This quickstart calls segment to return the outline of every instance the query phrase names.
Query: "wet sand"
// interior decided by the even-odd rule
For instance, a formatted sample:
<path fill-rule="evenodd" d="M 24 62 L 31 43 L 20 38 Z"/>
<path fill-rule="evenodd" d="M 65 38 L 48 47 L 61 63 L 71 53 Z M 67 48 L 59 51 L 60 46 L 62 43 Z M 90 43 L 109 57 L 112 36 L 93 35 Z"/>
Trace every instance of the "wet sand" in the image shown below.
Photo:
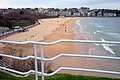
<path fill-rule="evenodd" d="M 83 68 L 88 69 L 95 69 L 109 71 L 113 71 L 120 72 L 120 61 L 118 60 L 102 59 L 93 59 L 87 58 L 86 62 L 83 67 Z M 81 54 L 86 55 L 87 52 L 87 55 L 91 55 L 104 56 L 118 57 L 118 56 L 111 53 L 110 52 L 105 50 L 102 46 L 97 44 L 98 45 L 94 44 L 90 44 L 80 43 L 81 44 L 76 43 L 75 46 L 76 44 L 76 50 Z M 79 74 L 82 75 L 87 75 L 91 76 L 89 75 L 93 76 L 106 77 L 116 78 L 120 78 L 120 75 L 106 74 L 102 73 L 88 72 L 83 72 L 81 70 Z M 88 40 L 86 36 L 84 35 L 86 34 L 81 31 L 83 30 L 79 31 L 81 28 L 81 26 L 77 26 L 77 24 L 74 26 L 76 26 L 74 30 L 73 28 L 75 35 L 76 33 L 75 39 L 84 40 Z M 85 49 L 86 48 L 88 49 Z"/>

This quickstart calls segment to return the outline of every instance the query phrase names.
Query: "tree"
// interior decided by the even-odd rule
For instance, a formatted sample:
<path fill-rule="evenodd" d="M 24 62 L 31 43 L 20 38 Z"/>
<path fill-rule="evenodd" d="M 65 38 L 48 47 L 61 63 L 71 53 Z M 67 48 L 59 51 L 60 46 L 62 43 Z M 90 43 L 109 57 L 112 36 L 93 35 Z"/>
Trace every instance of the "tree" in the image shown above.
<path fill-rule="evenodd" d="M 20 15 L 24 15 L 24 12 L 22 11 L 20 11 Z"/>
<path fill-rule="evenodd" d="M 68 9 L 66 8 L 64 9 L 62 10 L 64 11 L 68 11 Z"/>
<path fill-rule="evenodd" d="M 38 19 L 36 13 L 33 13 L 35 12 L 31 9 L 16 9 L 18 10 L 13 10 L 10 12 L 6 14 L 4 14 L 4 16 L 5 24 L 4 22 L 5 26 L 6 26 L 11 29 L 15 26 L 19 26 L 20 25 L 15 25 L 18 23 L 22 21 L 23 22 L 27 20 L 28 22 L 28 20 L 31 21 L 31 24 L 28 25 L 34 24 L 37 20 Z"/>

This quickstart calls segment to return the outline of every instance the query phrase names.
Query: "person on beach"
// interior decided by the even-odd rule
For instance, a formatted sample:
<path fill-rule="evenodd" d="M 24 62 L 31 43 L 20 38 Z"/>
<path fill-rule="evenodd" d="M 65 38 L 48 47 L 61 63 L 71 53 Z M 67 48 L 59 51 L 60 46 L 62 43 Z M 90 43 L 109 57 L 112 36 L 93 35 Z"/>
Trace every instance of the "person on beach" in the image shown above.
<path fill-rule="evenodd" d="M 65 33 L 66 31 L 66 26 L 65 28 Z"/>
<path fill-rule="evenodd" d="M 66 28 L 65 31 L 66 33 Z"/>

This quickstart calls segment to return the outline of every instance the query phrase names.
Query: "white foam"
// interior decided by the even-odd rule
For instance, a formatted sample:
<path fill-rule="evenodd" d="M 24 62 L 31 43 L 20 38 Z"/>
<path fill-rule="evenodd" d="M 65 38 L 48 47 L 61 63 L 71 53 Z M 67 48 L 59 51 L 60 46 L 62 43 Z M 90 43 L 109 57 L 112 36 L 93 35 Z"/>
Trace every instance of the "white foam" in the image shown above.
<path fill-rule="evenodd" d="M 96 26 L 101 28 L 105 26 Z"/>
<path fill-rule="evenodd" d="M 100 32 L 98 29 L 96 32 Z"/>
<path fill-rule="evenodd" d="M 120 36 L 120 34 L 118 33 L 106 33 L 114 36 Z"/>
<path fill-rule="evenodd" d="M 77 25 L 81 26 L 79 22 L 81 20 L 77 20 L 76 23 Z"/>
<path fill-rule="evenodd" d="M 96 34 L 96 32 L 93 33 Z"/>
<path fill-rule="evenodd" d="M 107 44 L 101 44 L 105 50 L 111 52 L 109 53 L 116 54 L 112 51 L 114 50 L 109 47 L 111 45 Z M 101 39 L 102 41 L 106 41 L 102 38 Z"/>
<path fill-rule="evenodd" d="M 80 25 L 80 20 L 77 20 L 76 22 L 76 26 L 77 24 L 80 28 L 80 30 L 79 30 L 82 34 L 84 37 L 87 41 L 88 40 L 86 36 L 84 35 L 83 34 L 85 34 L 83 32 L 83 28 L 81 24 Z M 87 25 L 86 24 L 86 26 L 87 26 Z"/>

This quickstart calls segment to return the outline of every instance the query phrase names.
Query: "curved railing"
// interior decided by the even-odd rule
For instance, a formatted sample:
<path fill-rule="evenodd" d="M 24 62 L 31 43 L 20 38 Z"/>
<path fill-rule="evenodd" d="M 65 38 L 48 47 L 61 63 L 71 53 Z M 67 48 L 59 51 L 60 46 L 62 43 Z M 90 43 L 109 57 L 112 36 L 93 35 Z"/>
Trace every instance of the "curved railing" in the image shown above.
<path fill-rule="evenodd" d="M 0 42 L 4 43 L 17 44 L 34 44 L 34 56 L 28 56 L 23 58 L 15 56 L 8 55 L 4 54 L 0 54 L 0 56 L 2 56 L 15 59 L 21 60 L 25 60 L 30 59 L 30 58 L 35 59 L 35 70 L 31 70 L 27 72 L 22 72 L 7 68 L 3 67 L 0 67 L 0 69 L 6 70 L 9 71 L 22 75 L 28 75 L 32 73 L 34 73 L 36 76 L 36 80 L 38 80 L 38 74 L 41 74 L 42 76 L 42 80 L 44 80 L 44 76 L 50 76 L 54 75 L 58 72 L 62 70 L 73 70 L 82 71 L 93 72 L 106 73 L 111 74 L 115 74 L 120 75 L 120 72 L 112 71 L 107 71 L 101 70 L 91 69 L 75 68 L 66 67 L 62 67 L 53 72 L 49 74 L 44 73 L 44 61 L 49 61 L 54 60 L 58 58 L 64 56 L 69 57 L 73 57 L 88 58 L 103 59 L 119 60 L 120 60 L 120 57 L 113 57 L 103 56 L 87 55 L 71 54 L 60 54 L 52 58 L 44 58 L 43 44 L 44 45 L 52 45 L 57 44 L 61 42 L 69 42 L 80 43 L 84 43 L 99 44 L 116 44 L 120 45 L 120 42 L 110 41 L 96 41 L 80 40 L 60 40 L 53 42 L 48 43 L 42 42 L 29 41 L 25 42 L 20 42 L 8 41 L 0 40 Z M 41 57 L 37 57 L 36 48 L 36 44 L 39 44 L 40 46 L 40 51 Z M 38 69 L 37 60 L 41 60 L 41 72 L 38 71 Z"/>

